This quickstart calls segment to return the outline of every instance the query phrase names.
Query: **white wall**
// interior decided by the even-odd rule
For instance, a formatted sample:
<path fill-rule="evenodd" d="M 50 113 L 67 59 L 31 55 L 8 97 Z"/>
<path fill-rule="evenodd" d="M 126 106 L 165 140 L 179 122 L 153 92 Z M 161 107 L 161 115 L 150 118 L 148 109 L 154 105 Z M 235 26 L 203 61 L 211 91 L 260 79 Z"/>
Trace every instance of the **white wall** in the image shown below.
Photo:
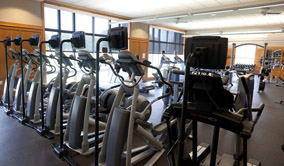
<path fill-rule="evenodd" d="M 149 31 L 148 24 L 138 23 L 131 23 L 131 37 L 144 38 L 146 38 L 147 40 Z"/>
<path fill-rule="evenodd" d="M 41 5 L 40 1 L 32 0 L 0 0 L 0 21 L 15 23 L 31 25 L 42 26 L 41 15 Z"/>

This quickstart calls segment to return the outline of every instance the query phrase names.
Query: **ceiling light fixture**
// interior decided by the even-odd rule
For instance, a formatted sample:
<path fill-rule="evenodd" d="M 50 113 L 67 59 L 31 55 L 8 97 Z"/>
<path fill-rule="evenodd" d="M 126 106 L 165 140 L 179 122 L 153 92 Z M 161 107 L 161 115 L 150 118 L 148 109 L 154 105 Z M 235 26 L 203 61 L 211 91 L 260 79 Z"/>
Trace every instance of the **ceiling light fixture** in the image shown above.
<path fill-rule="evenodd" d="M 222 13 L 231 12 L 235 10 L 223 10 L 219 11 L 205 12 L 195 13 L 193 14 L 194 16 L 203 15 L 215 14 Z"/>
<path fill-rule="evenodd" d="M 157 20 L 166 19 L 179 18 L 186 17 L 192 15 L 189 13 L 186 13 L 182 14 L 175 15 L 163 16 L 153 17 L 145 18 L 137 19 L 127 20 L 112 22 L 109 24 L 120 24 L 124 23 L 137 22 L 141 22 L 148 21 Z"/>
<path fill-rule="evenodd" d="M 284 32 L 284 30 L 283 29 L 280 29 L 276 30 L 271 30 L 255 31 L 251 31 L 235 32 L 222 32 L 224 31 L 209 33 L 200 33 L 199 36 L 222 36 L 231 35 L 229 36 L 234 35 L 246 35 L 261 34 L 277 33 L 279 33 Z M 183 37 L 188 37 L 197 36 L 199 35 L 183 35 Z"/>
<path fill-rule="evenodd" d="M 167 19 L 178 18 L 190 16 L 190 13 L 188 13 L 184 14 L 175 15 L 167 16 L 161 16 L 155 18 L 157 19 Z"/>

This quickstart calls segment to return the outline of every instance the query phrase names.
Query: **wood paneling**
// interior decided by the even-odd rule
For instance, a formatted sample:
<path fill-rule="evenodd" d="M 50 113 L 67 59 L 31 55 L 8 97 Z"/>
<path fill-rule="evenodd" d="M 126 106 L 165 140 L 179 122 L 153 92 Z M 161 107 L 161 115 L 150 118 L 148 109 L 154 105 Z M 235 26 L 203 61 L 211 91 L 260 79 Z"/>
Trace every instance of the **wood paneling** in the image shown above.
<path fill-rule="evenodd" d="M 254 71 L 254 73 L 260 73 L 261 67 L 262 65 L 261 60 L 263 56 L 263 53 L 264 49 L 259 47 L 256 47 L 256 50 L 254 64 L 256 65 Z"/>
<path fill-rule="evenodd" d="M 230 66 L 231 64 L 232 48 L 228 48 L 227 53 L 226 66 Z"/>
<path fill-rule="evenodd" d="M 17 35 L 22 35 L 23 39 L 27 39 L 31 37 L 32 35 L 37 34 L 42 36 L 43 32 L 43 31 L 42 27 L 38 26 L 29 25 L 21 24 L 10 23 L 4 22 L 0 22 L 0 41 L 3 41 L 7 36 L 11 36 L 13 40 Z M 5 55 L 4 44 L 0 42 L 0 81 L 4 82 L 3 83 L 1 86 L 0 84 L 0 97 L 2 100 L 2 95 L 4 86 L 4 83 L 6 79 L 6 72 Z M 33 50 L 26 41 L 23 45 L 23 48 L 30 52 L 33 52 Z M 8 47 L 8 49 L 11 48 L 18 52 L 20 51 L 20 48 L 16 46 L 12 43 L 11 47 Z M 14 60 L 10 59 L 8 59 L 8 65 L 9 69 L 10 67 L 14 62 Z M 43 39 L 42 37 L 41 40 Z"/>
<path fill-rule="evenodd" d="M 148 54 L 149 40 L 147 39 L 133 38 L 129 38 L 129 49 L 130 47 L 129 51 L 133 53 L 134 55 L 138 55 L 141 62 L 145 60 L 148 60 Z M 147 73 L 148 72 L 147 68 L 143 68 L 145 72 L 143 79 L 143 81 L 146 81 Z"/>

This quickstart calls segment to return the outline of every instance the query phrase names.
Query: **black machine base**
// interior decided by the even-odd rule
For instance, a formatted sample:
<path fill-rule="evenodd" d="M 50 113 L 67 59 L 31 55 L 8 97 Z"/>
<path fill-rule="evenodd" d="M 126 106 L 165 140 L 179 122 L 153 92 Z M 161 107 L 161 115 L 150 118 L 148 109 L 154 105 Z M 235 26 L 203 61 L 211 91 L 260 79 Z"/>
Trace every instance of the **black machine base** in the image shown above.
<path fill-rule="evenodd" d="M 61 146 L 55 143 L 52 143 L 52 146 L 55 153 L 59 158 L 63 158 L 63 156 L 65 156 L 67 152 L 64 148 L 65 147 L 59 147 Z"/>
<path fill-rule="evenodd" d="M 36 130 L 39 135 L 40 133 L 40 135 L 45 137 L 49 139 L 53 139 L 54 137 L 54 135 L 47 130 L 46 129 L 42 129 L 42 127 L 36 127 Z"/>
<path fill-rule="evenodd" d="M 77 164 L 76 161 L 73 160 L 72 157 L 78 155 L 78 153 L 73 151 L 69 151 L 67 147 L 64 144 L 63 147 L 59 147 L 61 146 L 55 143 L 52 143 L 52 146 L 56 155 L 63 160 L 65 160 L 69 165 L 74 166 L 79 166 L 78 162 Z"/>
<path fill-rule="evenodd" d="M 3 105 L 3 104 L 1 101 L 0 108 L 1 110 L 5 112 L 5 114 L 9 116 L 10 115 L 14 112 L 10 109 L 9 109 Z"/>
<path fill-rule="evenodd" d="M 26 118 L 20 117 L 18 119 L 19 123 L 24 124 L 26 124 L 28 121 Z"/>

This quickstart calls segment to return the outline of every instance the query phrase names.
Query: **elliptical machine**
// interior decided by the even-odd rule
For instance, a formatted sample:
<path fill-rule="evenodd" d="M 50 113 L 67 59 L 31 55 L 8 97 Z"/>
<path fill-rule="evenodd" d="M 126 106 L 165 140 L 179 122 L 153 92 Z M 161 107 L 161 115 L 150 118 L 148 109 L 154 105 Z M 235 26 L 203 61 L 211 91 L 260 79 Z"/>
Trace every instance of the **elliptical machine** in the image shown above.
<path fill-rule="evenodd" d="M 162 50 L 162 55 L 159 66 L 159 68 L 158 66 L 159 70 L 161 70 L 163 74 L 163 77 L 166 78 L 168 77 L 168 71 L 172 70 L 170 69 L 175 69 L 175 67 L 169 67 L 165 69 L 161 69 L 163 68 L 163 65 L 167 64 L 169 66 L 171 64 L 176 64 L 169 59 L 171 58 L 168 58 L 165 54 L 165 50 Z M 163 82 L 162 82 L 160 77 L 159 77 L 158 73 L 152 73 L 154 77 L 154 83 L 157 83 L 158 85 L 158 87 L 162 87 L 163 86 Z"/>
<path fill-rule="evenodd" d="M 156 70 L 163 83 L 171 87 L 169 83 L 164 80 L 160 71 L 157 67 L 151 66 L 149 61 L 139 62 L 135 56 L 135 55 L 130 52 L 120 52 L 118 56 L 119 57 L 118 62 L 121 68 L 128 73 L 131 77 L 129 81 L 124 80 L 119 75 L 122 84 L 119 89 L 112 106 L 107 123 L 103 140 L 102 149 L 100 155 L 100 160 L 101 165 L 127 165 L 127 166 L 135 164 L 148 157 L 152 156 L 150 160 L 144 165 L 153 165 L 165 151 L 165 147 L 164 143 L 167 138 L 166 129 L 166 122 L 163 122 L 155 126 L 153 126 L 147 121 L 151 114 L 151 105 L 161 99 L 170 95 L 171 91 L 169 93 L 159 97 L 150 102 L 144 97 L 139 95 L 139 82 L 135 82 L 134 77 L 138 76 L 142 77 L 144 73 L 141 67 L 142 65 Z M 127 101 L 125 105 L 121 107 L 122 101 L 126 93 L 131 93 L 132 95 Z M 133 142 L 137 143 L 138 137 L 145 143 L 142 146 L 134 147 Z M 174 119 L 168 123 L 172 125 L 177 121 Z M 150 134 L 146 129 L 152 130 Z M 126 145 L 126 149 L 124 151 L 124 145 Z M 116 71 L 112 70 L 117 74 Z"/>
<path fill-rule="evenodd" d="M 62 56 L 62 62 L 61 62 L 64 66 L 63 76 L 64 77 L 60 78 L 60 73 L 58 73 L 55 79 L 52 87 L 50 93 L 48 101 L 47 110 L 46 108 L 45 128 L 51 133 L 55 135 L 59 135 L 60 133 L 60 97 L 59 99 L 60 93 L 60 88 L 63 88 L 63 106 L 64 110 L 63 115 L 64 123 L 66 125 L 69 114 L 69 108 L 71 107 L 71 103 L 74 95 L 75 94 L 71 91 L 79 84 L 75 83 L 68 88 L 69 89 L 66 88 L 67 80 L 69 77 L 70 70 L 68 68 L 73 65 L 69 58 L 63 53 L 60 56 L 58 51 L 56 51 L 56 56 L 58 57 Z M 60 82 L 61 78 L 62 80 L 63 87 L 60 87 Z M 59 58 L 57 59 L 59 64 L 60 62 Z"/>
<path fill-rule="evenodd" d="M 172 114 L 182 119 L 180 124 L 181 128 L 179 132 L 179 137 L 176 143 L 179 145 L 178 160 L 178 165 L 205 165 L 216 166 L 216 164 L 223 165 L 239 164 L 242 158 L 243 166 L 247 166 L 247 141 L 251 136 L 255 125 L 261 116 L 264 106 L 262 105 L 256 109 L 251 109 L 251 102 L 252 100 L 250 88 L 253 87 L 253 82 L 249 83 L 251 76 L 246 80 L 244 77 L 240 78 L 244 87 L 243 87 L 246 94 L 245 100 L 247 101 L 247 106 L 234 112 L 228 111 L 233 108 L 233 95 L 223 87 L 220 75 L 201 69 L 221 69 L 225 67 L 228 41 L 226 38 L 214 37 L 206 37 L 203 36 L 199 37 L 187 38 L 185 46 L 186 68 L 184 88 L 183 103 L 178 103 L 171 106 L 167 113 Z M 220 128 L 236 133 L 238 138 L 236 142 L 238 155 L 235 158 L 224 154 L 221 161 L 217 156 L 219 133 Z M 198 122 L 202 122 L 214 126 L 214 130 L 212 144 L 211 155 L 207 159 L 206 157 L 210 152 L 210 146 L 197 146 L 197 140 L 198 132 L 197 128 Z M 185 124 L 185 119 L 192 119 L 192 136 L 193 134 L 192 146 L 193 150 L 190 155 L 184 154 Z M 252 114 L 254 110 L 257 114 L 253 120 Z M 232 163 L 228 162 L 228 158 L 235 160 Z M 255 166 L 261 164 L 259 163 L 253 163 Z M 195 70 L 191 71 L 190 67 L 195 68 Z"/>
<path fill-rule="evenodd" d="M 13 93 L 15 89 L 15 84 L 17 84 L 18 79 L 17 74 L 16 76 L 18 70 L 19 64 L 19 56 L 13 49 L 9 48 L 9 52 L 12 56 L 13 59 L 15 59 L 15 61 L 11 66 L 8 73 L 9 85 L 9 90 L 8 87 L 8 80 L 6 79 L 5 81 L 3 94 L 2 99 L 2 103 L 5 105 L 9 104 L 8 103 L 8 92 L 9 94 L 10 102 L 12 105 L 13 101 Z"/>

